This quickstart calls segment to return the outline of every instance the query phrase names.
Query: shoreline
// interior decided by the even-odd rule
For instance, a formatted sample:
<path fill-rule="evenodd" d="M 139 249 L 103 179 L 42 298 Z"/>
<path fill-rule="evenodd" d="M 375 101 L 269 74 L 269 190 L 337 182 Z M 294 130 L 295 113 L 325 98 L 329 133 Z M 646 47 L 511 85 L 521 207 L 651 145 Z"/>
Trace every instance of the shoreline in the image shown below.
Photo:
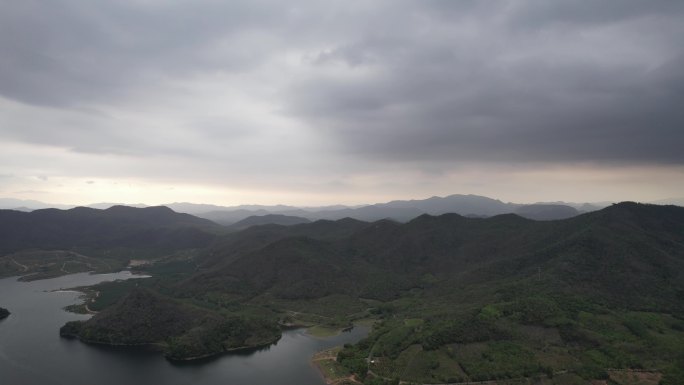
<path fill-rule="evenodd" d="M 257 345 L 253 346 L 244 346 L 226 349 L 220 352 L 214 353 L 209 353 L 204 355 L 196 356 L 185 358 L 178 358 L 170 357 L 165 355 L 164 357 L 169 361 L 173 363 L 190 363 L 194 361 L 200 361 L 206 359 L 217 357 L 226 354 L 236 353 L 253 350 L 259 350 L 270 346 L 278 342 L 281 337 L 278 338 L 270 342 Z"/>
<path fill-rule="evenodd" d="M 252 346 L 243 346 L 225 349 L 219 352 L 209 353 L 197 356 L 178 358 L 169 356 L 165 354 L 166 344 L 161 342 L 135 343 L 119 343 L 84 339 L 78 335 L 70 334 L 64 334 L 60 333 L 60 337 L 70 339 L 74 339 L 86 344 L 117 348 L 117 347 L 124 348 L 152 348 L 149 350 L 161 353 L 164 358 L 173 363 L 190 363 L 194 361 L 199 361 L 216 357 L 226 354 L 236 353 L 253 350 L 258 350 L 266 348 L 278 342 L 282 337 L 282 335 L 268 342 Z"/>
<path fill-rule="evenodd" d="M 351 331 L 356 325 L 352 324 L 344 327 L 336 328 L 332 328 L 320 325 L 302 326 L 302 328 L 306 328 L 306 334 L 314 338 L 320 339 L 324 339 L 338 336 L 343 333 Z"/>
<path fill-rule="evenodd" d="M 341 376 L 337 376 L 330 373 L 330 368 L 323 366 L 322 362 L 328 361 L 332 362 L 331 366 L 334 368 L 336 366 L 345 371 L 347 370 L 336 362 L 337 353 L 343 346 L 338 346 L 320 351 L 316 353 L 311 357 L 310 362 L 319 372 L 327 385 L 336 385 L 342 383 L 349 384 L 349 383 L 362 385 L 362 383 L 356 380 L 355 376 L 350 373 L 346 373 L 346 375 Z"/>
<path fill-rule="evenodd" d="M 344 382 L 346 384 L 351 383 L 361 385 L 363 384 L 357 380 L 354 375 L 350 373 L 336 361 L 338 352 L 343 348 L 343 345 L 339 345 L 316 352 L 310 359 L 310 364 L 316 368 L 323 378 L 327 385 L 336 385 Z M 371 333 L 375 319 L 363 319 L 356 321 L 350 326 L 338 329 L 336 335 L 349 331 L 358 326 L 366 326 L 370 327 L 369 334 Z M 329 368 L 324 367 L 321 363 L 325 361 L 332 361 L 333 368 L 336 366 L 348 373 L 347 376 L 334 376 L 329 372 Z M 321 338 L 319 337 L 311 336 L 315 338 Z"/>
<path fill-rule="evenodd" d="M 100 295 L 100 291 L 92 289 L 96 285 L 84 286 L 79 286 L 71 288 L 51 290 L 54 292 L 74 292 L 82 294 L 78 297 L 82 302 L 66 306 L 63 310 L 76 314 L 82 314 L 95 315 L 100 312 L 89 308 L 89 304 L 93 303 Z M 100 273 L 95 271 L 87 272 L 92 275 L 114 274 L 122 272 L 128 272 L 132 275 L 127 279 L 136 279 L 149 278 L 153 277 L 144 273 L 139 273 L 127 269 L 123 269 L 115 273 L 108 272 Z M 105 282 L 113 282 L 111 281 L 102 281 Z"/>
<path fill-rule="evenodd" d="M 99 291 L 91 289 L 92 286 L 85 286 L 83 287 L 78 287 L 67 289 L 62 289 L 52 291 L 54 292 L 58 292 L 79 293 L 78 301 L 79 299 L 81 303 L 75 303 L 67 306 L 62 309 L 67 312 L 84 315 L 95 315 L 99 312 L 90 309 L 89 304 L 93 303 L 95 299 L 99 297 L 100 293 Z"/>

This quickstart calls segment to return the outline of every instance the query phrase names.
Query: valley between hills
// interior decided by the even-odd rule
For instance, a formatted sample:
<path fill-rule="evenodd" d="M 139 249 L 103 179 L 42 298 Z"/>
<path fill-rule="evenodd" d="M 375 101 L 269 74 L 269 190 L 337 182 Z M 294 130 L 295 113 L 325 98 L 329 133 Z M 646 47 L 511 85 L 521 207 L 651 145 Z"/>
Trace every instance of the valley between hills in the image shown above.
<path fill-rule="evenodd" d="M 564 219 L 539 221 L 508 213 L 479 219 L 456 214 L 420 215 L 407 221 L 343 219 L 329 220 L 289 220 L 285 224 L 263 223 L 263 219 L 245 227 L 224 225 L 162 207 L 137 208 L 116 206 L 104 210 L 88 208 L 34 210 L 30 212 L 0 210 L 0 276 L 21 276 L 25 281 L 84 271 L 107 272 L 127 267 L 151 277 L 127 281 L 106 282 L 82 290 L 91 293 L 86 305 L 95 315 L 87 321 L 68 322 L 58 333 L 92 344 L 152 346 L 173 361 L 190 360 L 242 349 L 266 346 L 279 340 L 282 329 L 300 326 L 314 327 L 320 333 L 343 329 L 358 323 L 374 325 L 369 335 L 358 343 L 341 347 L 319 359 L 319 365 L 333 383 L 393 384 L 404 383 L 434 384 L 491 381 L 497 384 L 680 384 L 684 374 L 684 208 L 624 202 Z"/>

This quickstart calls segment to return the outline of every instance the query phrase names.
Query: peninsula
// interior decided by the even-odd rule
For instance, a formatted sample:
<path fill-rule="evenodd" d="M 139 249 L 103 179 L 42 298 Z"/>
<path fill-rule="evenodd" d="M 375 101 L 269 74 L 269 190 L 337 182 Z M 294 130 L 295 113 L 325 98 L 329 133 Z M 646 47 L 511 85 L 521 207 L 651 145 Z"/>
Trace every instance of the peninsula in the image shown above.
<path fill-rule="evenodd" d="M 178 361 L 186 361 L 198 359 L 233 351 L 267 346 L 277 342 L 280 337 L 280 331 L 275 322 L 239 316 L 226 317 L 217 312 L 172 299 L 144 288 L 136 288 L 118 303 L 97 314 L 90 321 L 70 321 L 59 330 L 62 337 L 77 338 L 84 342 L 95 344 L 139 346 L 147 345 L 159 347 L 168 359 Z"/>

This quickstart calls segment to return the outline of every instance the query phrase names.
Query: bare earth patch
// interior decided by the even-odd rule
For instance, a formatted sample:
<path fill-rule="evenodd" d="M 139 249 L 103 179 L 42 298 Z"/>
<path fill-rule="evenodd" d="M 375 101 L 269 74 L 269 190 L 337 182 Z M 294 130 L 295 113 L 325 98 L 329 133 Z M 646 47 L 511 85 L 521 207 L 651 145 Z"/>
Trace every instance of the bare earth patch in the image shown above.
<path fill-rule="evenodd" d="M 349 373 L 347 369 L 342 366 L 336 361 L 337 355 L 341 349 L 339 346 L 334 348 L 322 351 L 315 354 L 312 359 L 312 363 L 316 366 L 323 375 L 327 385 L 352 385 L 361 384 L 360 382 L 356 381 L 353 375 Z"/>
<path fill-rule="evenodd" d="M 610 379 L 615 382 L 621 385 L 657 385 L 662 378 L 662 374 L 658 372 L 640 371 L 634 371 L 626 370 L 624 371 L 609 371 Z"/>

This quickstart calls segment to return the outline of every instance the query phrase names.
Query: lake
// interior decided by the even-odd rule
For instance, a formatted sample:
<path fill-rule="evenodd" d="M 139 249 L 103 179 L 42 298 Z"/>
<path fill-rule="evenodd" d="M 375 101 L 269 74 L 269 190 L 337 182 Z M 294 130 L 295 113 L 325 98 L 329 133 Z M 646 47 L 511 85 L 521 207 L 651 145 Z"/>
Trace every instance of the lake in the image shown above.
<path fill-rule="evenodd" d="M 135 278 L 129 271 L 112 274 L 92 275 L 85 273 L 32 282 L 20 282 L 13 278 L 0 279 L 0 307 L 6 308 L 12 313 L 9 318 L 0 321 L 0 377 L 2 384 L 23 385 L 63 384 L 68 385 L 174 384 L 287 385 L 325 385 L 322 376 L 310 362 L 312 355 L 317 351 L 346 343 L 355 343 L 368 333 L 368 328 L 358 327 L 334 337 L 322 339 L 312 337 L 301 330 L 286 331 L 278 343 L 262 350 L 223 355 L 206 361 L 180 364 L 170 363 L 159 353 L 133 348 L 119 348 L 89 345 L 80 342 L 59 337 L 59 328 L 68 321 L 86 319 L 90 316 L 70 313 L 63 310 L 65 306 L 79 302 L 80 293 L 68 291 L 53 291 L 79 286 L 91 285 L 104 281 Z"/>

